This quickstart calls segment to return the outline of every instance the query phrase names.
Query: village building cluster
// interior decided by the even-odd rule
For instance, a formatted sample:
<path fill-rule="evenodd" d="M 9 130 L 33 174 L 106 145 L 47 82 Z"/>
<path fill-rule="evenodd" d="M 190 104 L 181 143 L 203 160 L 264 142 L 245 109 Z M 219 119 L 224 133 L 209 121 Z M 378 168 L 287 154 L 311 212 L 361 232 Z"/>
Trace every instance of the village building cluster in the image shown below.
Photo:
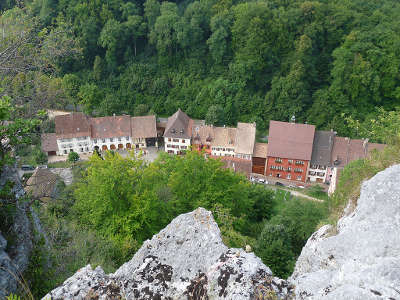
<path fill-rule="evenodd" d="M 59 115 L 55 117 L 55 133 L 43 134 L 42 139 L 42 149 L 49 155 L 66 155 L 72 151 L 79 153 L 89 153 L 96 151 L 131 149 L 141 149 L 153 146 L 157 147 L 163 144 L 165 152 L 172 154 L 179 155 L 190 149 L 204 152 L 208 157 L 221 159 L 226 167 L 231 168 L 235 171 L 244 173 L 249 177 L 253 175 L 261 175 L 276 181 L 293 182 L 297 184 L 317 182 L 329 184 L 329 192 L 333 192 L 336 187 L 336 182 L 341 170 L 351 161 L 367 157 L 371 151 L 383 149 L 385 145 L 369 143 L 367 139 L 351 139 L 344 137 L 338 137 L 334 131 L 317 131 L 314 125 L 291 122 L 270 121 L 268 143 L 256 143 L 256 123 L 238 123 L 236 127 L 219 127 L 206 124 L 204 120 L 194 120 L 180 109 L 168 119 L 161 119 L 157 120 L 155 116 L 133 117 L 127 115 L 91 118 L 81 113 L 73 113 L 65 115 Z"/>

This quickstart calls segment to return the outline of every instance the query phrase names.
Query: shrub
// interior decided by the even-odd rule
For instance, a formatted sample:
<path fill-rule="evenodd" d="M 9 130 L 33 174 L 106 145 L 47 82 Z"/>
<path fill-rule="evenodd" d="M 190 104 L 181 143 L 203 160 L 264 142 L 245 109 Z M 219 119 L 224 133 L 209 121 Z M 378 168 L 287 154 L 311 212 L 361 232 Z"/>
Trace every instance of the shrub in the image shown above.
<path fill-rule="evenodd" d="M 78 161 L 80 159 L 79 154 L 73 151 L 69 153 L 68 156 L 68 161 L 73 163 L 74 162 Z"/>

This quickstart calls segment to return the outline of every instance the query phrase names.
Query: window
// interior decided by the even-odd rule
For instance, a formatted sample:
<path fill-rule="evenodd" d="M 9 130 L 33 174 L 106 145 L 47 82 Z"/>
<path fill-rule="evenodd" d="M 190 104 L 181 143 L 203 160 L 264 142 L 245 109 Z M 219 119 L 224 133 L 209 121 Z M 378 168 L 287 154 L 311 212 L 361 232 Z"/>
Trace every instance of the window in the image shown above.
<path fill-rule="evenodd" d="M 302 173 L 304 171 L 300 168 L 296 168 L 295 167 L 294 172 Z"/>
<path fill-rule="evenodd" d="M 272 176 L 274 174 L 270 173 L 269 176 Z"/>
<path fill-rule="evenodd" d="M 291 171 L 291 167 L 289 166 L 287 169 L 288 173 L 289 172 Z"/>
<path fill-rule="evenodd" d="M 97 139 L 94 139 L 94 143 L 97 144 Z"/>
<path fill-rule="evenodd" d="M 64 154 L 67 154 L 67 150 L 64 150 Z"/>
<path fill-rule="evenodd" d="M 108 139 L 111 141 L 109 142 L 113 142 L 113 138 Z"/>
<path fill-rule="evenodd" d="M 104 139 L 102 139 L 102 143 L 105 143 L 107 141 Z"/>
<path fill-rule="evenodd" d="M 179 139 L 173 139 L 173 142 L 179 142 Z"/>
<path fill-rule="evenodd" d="M 121 141 L 122 140 L 120 136 L 118 139 L 118 141 Z"/>
<path fill-rule="evenodd" d="M 277 163 L 282 163 L 282 160 L 280 158 L 276 158 L 275 161 Z"/>
<path fill-rule="evenodd" d="M 288 174 L 287 177 L 287 179 L 291 179 L 291 174 Z"/>
<path fill-rule="evenodd" d="M 126 136 L 125 138 L 128 142 L 129 140 L 129 136 Z"/>
<path fill-rule="evenodd" d="M 301 180 L 301 176 L 297 176 L 297 180 Z"/>
<path fill-rule="evenodd" d="M 302 161 L 296 161 L 295 164 L 298 165 L 304 165 L 304 162 Z"/>
<path fill-rule="evenodd" d="M 186 140 L 182 139 L 182 143 L 185 143 L 185 141 Z"/>
<path fill-rule="evenodd" d="M 291 160 L 288 160 L 288 163 L 291 164 L 293 163 L 293 160 L 289 159 Z"/>
<path fill-rule="evenodd" d="M 171 142 L 171 138 L 168 138 L 168 141 Z"/>
<path fill-rule="evenodd" d="M 187 146 L 181 146 L 181 149 L 187 149 Z"/>
<path fill-rule="evenodd" d="M 80 148 L 80 152 L 84 152 L 84 149 L 82 148 Z"/>

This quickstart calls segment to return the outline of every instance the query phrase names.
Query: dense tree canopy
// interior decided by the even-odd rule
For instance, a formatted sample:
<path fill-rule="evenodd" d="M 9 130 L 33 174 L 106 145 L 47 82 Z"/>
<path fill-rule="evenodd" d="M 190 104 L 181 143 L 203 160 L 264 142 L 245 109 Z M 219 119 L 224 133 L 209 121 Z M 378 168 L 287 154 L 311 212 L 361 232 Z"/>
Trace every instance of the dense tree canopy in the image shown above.
<path fill-rule="evenodd" d="M 162 115 L 172 114 L 179 106 L 195 118 L 207 118 L 211 122 L 232 125 L 239 121 L 256 121 L 259 129 L 267 129 L 269 119 L 286 120 L 294 114 L 297 120 L 315 124 L 321 129 L 335 128 L 340 134 L 357 135 L 346 123 L 342 113 L 361 121 L 374 119 L 379 107 L 389 111 L 400 105 L 400 76 L 398 67 L 400 59 L 400 4 L 394 0 L 375 1 L 371 0 L 348 1 L 344 0 L 291 1 L 271 0 L 237 2 L 221 0 L 162 2 L 155 0 L 138 1 L 132 0 L 77 0 L 67 1 L 39 0 L 27 1 L 24 8 L 18 8 L 13 0 L 2 2 L 0 9 L 4 11 L 1 25 L 7 32 L 4 45 L 12 43 L 19 52 L 28 51 L 32 53 L 27 56 L 13 55 L 12 74 L 4 71 L 10 64 L 2 64 L 5 79 L 0 83 L 18 103 L 32 106 L 31 111 L 46 106 L 64 107 L 68 103 L 82 107 L 89 113 L 103 114 L 120 113 L 142 113 L 143 109 Z M 21 42 L 16 34 L 22 27 L 25 38 Z"/>

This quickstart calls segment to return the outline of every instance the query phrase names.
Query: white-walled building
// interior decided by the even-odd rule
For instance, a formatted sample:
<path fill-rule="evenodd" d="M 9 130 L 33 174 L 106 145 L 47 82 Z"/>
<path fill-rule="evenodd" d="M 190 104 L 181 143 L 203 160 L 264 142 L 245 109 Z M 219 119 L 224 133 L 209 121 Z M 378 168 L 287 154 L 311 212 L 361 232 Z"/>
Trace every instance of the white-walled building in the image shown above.
<path fill-rule="evenodd" d="M 256 123 L 243 123 L 239 122 L 237 125 L 235 148 L 235 157 L 248 160 L 252 160 L 256 135 Z"/>
<path fill-rule="evenodd" d="M 312 155 L 309 167 L 307 173 L 307 177 L 308 181 L 313 182 L 318 182 L 325 183 L 327 180 L 327 176 L 329 168 L 331 165 L 331 158 L 335 135 L 334 131 L 315 131 L 314 137 Z"/>
<path fill-rule="evenodd" d="M 211 143 L 211 155 L 214 156 L 231 157 L 235 157 L 236 138 L 237 130 L 236 128 L 226 127 L 214 127 L 214 137 Z"/>
<path fill-rule="evenodd" d="M 87 116 L 82 113 L 74 113 L 67 115 L 60 115 L 55 117 L 55 124 L 57 147 L 58 148 L 57 155 L 67 155 L 68 153 L 73 151 L 79 153 L 86 153 L 92 150 L 91 147 L 91 142 L 90 138 L 91 134 L 91 129 L 90 120 Z"/>
<path fill-rule="evenodd" d="M 170 117 L 168 119 L 167 125 L 164 134 L 164 140 L 165 152 L 173 154 L 180 154 L 184 151 L 190 149 L 191 143 L 191 134 L 193 121 L 183 112 L 179 109 L 177 112 Z"/>
<path fill-rule="evenodd" d="M 149 146 L 157 146 L 157 138 L 156 121 L 155 116 L 133 117 L 127 115 L 90 118 L 82 113 L 73 113 L 66 115 L 55 116 L 56 134 L 42 134 L 42 150 L 49 155 L 66 155 L 70 152 L 85 153 L 90 153 L 96 150 L 100 151 L 138 148 L 145 148 Z"/>

